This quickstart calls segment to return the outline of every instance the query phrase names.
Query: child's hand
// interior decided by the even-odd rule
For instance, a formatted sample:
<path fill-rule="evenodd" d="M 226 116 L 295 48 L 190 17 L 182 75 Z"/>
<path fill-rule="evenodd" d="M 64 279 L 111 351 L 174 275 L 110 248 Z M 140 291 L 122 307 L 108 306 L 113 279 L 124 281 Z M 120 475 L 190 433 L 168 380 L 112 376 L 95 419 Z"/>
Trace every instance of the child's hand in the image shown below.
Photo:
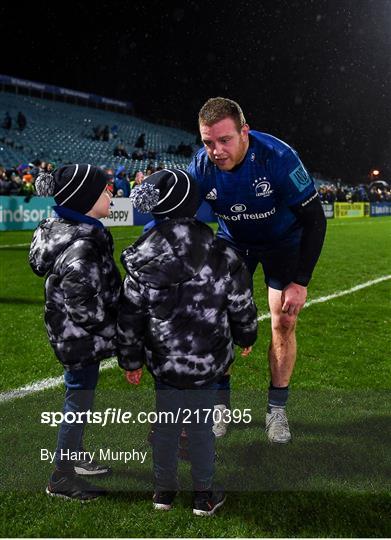
<path fill-rule="evenodd" d="M 241 354 L 242 357 L 246 357 L 249 356 L 252 350 L 252 346 L 244 348 L 243 347 Z"/>
<path fill-rule="evenodd" d="M 139 385 L 142 375 L 142 368 L 139 368 L 139 369 L 131 371 L 125 371 L 125 377 L 129 384 Z"/>

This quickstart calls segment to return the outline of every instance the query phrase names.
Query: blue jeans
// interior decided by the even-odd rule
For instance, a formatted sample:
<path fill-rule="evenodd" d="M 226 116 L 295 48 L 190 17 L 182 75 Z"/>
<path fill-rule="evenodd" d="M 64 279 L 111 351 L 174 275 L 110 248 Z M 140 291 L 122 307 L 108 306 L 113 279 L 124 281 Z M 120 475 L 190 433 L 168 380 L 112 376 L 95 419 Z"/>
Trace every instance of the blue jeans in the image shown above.
<path fill-rule="evenodd" d="M 63 413 L 74 412 L 72 413 L 85 412 L 92 409 L 95 391 L 99 374 L 99 362 L 88 366 L 78 370 L 66 371 L 64 375 L 64 381 L 66 389 Z M 73 471 L 73 463 L 63 454 L 67 451 L 72 452 L 77 452 L 83 450 L 83 435 L 85 424 L 85 417 L 83 417 L 84 421 L 80 423 L 64 421 L 60 426 L 58 437 L 55 461 L 57 469 L 64 471 Z M 64 451 L 62 456 L 61 451 Z"/>
<path fill-rule="evenodd" d="M 172 413 L 175 419 L 179 409 L 189 409 L 184 415 L 179 414 L 179 422 L 159 421 L 153 425 L 153 466 L 155 489 L 161 491 L 178 489 L 177 472 L 178 448 L 178 439 L 184 426 L 189 440 L 189 453 L 194 490 L 198 491 L 207 490 L 212 487 L 214 472 L 215 448 L 215 437 L 212 431 L 213 423 L 213 414 L 217 384 L 213 383 L 200 389 L 179 389 L 163 383 L 157 379 L 155 383 L 156 397 L 156 412 Z M 187 423 L 181 423 L 186 419 Z"/>

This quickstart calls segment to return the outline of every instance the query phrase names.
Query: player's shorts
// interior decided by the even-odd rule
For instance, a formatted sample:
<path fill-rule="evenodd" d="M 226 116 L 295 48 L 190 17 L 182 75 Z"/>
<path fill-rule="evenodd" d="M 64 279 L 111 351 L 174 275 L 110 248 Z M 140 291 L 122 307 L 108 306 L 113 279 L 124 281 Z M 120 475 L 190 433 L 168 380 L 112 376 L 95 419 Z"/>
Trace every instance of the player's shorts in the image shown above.
<path fill-rule="evenodd" d="M 262 265 L 266 285 L 274 289 L 283 290 L 287 285 L 293 281 L 298 269 L 300 249 L 299 243 L 291 246 L 282 246 L 278 249 L 264 251 L 248 250 L 237 250 L 245 263 L 252 277 L 259 263 Z"/>

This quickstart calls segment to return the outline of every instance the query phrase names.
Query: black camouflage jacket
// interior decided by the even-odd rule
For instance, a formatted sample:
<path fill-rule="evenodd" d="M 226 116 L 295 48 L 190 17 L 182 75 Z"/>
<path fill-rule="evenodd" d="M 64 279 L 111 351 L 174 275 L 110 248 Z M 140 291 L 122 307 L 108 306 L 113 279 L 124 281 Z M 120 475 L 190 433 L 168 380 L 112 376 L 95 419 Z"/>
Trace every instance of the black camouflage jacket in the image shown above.
<path fill-rule="evenodd" d="M 181 218 L 164 221 L 153 228 L 122 253 L 121 260 L 127 272 L 122 288 L 119 311 L 118 328 L 118 357 L 121 367 L 127 370 L 137 369 L 145 363 L 152 374 L 167 384 L 181 388 L 199 387 L 212 381 L 224 373 L 233 360 L 233 342 L 243 347 L 251 346 L 255 341 L 257 334 L 257 323 L 256 310 L 250 288 L 250 278 L 243 262 L 224 240 L 215 238 L 213 231 L 206 225 L 194 219 Z"/>
<path fill-rule="evenodd" d="M 117 307 L 121 282 L 121 277 L 113 259 L 113 243 L 111 233 L 105 229 L 86 223 L 75 223 L 59 218 L 42 220 L 34 234 L 30 249 L 29 262 L 34 272 L 40 276 L 46 276 L 45 285 L 45 323 L 51 345 L 65 369 L 77 369 L 100 360 L 114 355 L 116 351 L 116 327 Z"/>

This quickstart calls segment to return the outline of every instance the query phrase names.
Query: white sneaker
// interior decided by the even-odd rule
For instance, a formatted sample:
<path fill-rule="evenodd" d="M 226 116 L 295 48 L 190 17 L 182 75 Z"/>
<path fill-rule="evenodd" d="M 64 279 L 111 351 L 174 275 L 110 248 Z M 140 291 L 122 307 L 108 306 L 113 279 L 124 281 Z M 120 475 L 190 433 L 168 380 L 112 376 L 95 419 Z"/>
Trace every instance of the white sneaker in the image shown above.
<path fill-rule="evenodd" d="M 212 430 L 216 438 L 222 437 L 226 434 L 229 421 L 229 411 L 224 404 L 214 405 L 214 417 L 215 421 Z"/>
<path fill-rule="evenodd" d="M 286 414 L 285 408 L 281 407 L 271 407 L 271 412 L 266 414 L 266 426 L 265 430 L 267 434 L 269 441 L 273 443 L 285 444 L 291 441 L 291 434 L 289 429 L 288 420 Z"/>

